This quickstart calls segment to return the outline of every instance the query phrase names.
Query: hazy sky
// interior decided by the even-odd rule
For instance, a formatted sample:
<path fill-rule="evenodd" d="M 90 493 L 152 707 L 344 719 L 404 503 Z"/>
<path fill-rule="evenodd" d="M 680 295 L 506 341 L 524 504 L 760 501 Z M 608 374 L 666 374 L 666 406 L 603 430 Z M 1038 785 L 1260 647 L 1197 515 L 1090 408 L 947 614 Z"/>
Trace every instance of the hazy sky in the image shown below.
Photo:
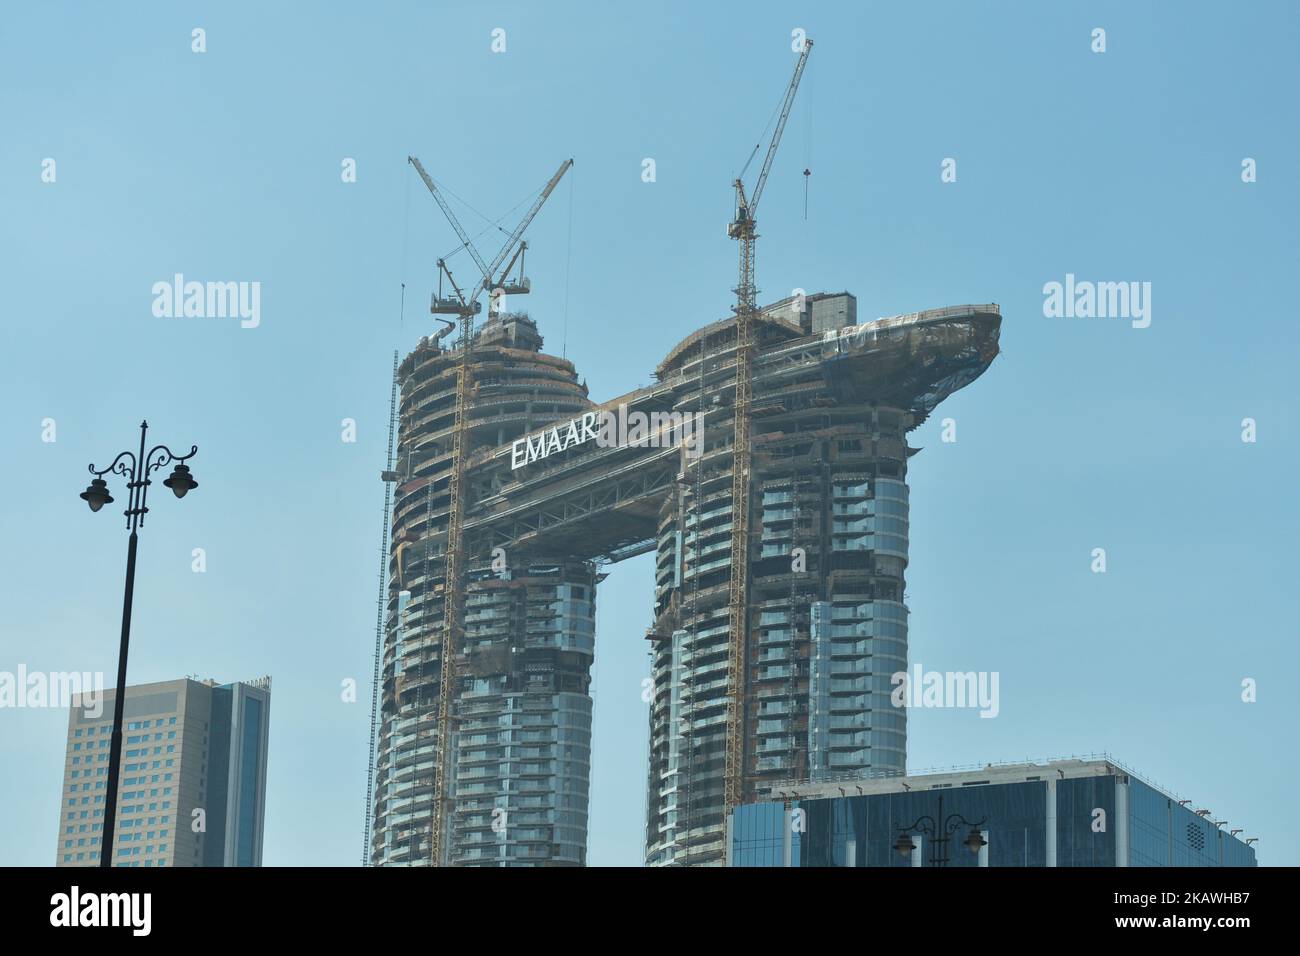
<path fill-rule="evenodd" d="M 529 233 L 530 310 L 553 352 L 567 351 L 599 401 L 650 381 L 654 365 L 691 329 L 728 313 L 736 271 L 729 184 L 767 123 L 792 71 L 791 31 L 802 27 L 817 42 L 761 208 L 757 279 L 765 302 L 799 289 L 855 292 L 861 319 L 961 303 L 1001 303 L 1003 356 L 913 435 L 910 659 L 930 670 L 998 671 L 1000 714 L 915 709 L 910 716 L 909 768 L 1105 751 L 1260 839 L 1261 864 L 1300 864 L 1294 695 L 1285 685 L 1298 674 L 1296 316 L 1299 15 L 1291 4 L 972 3 L 466 4 L 30 4 L 5 9 L 0 27 L 0 253 L 5 309 L 0 357 L 0 601 L 0 669 L 115 671 L 126 536 L 118 504 L 92 517 L 79 499 L 87 468 L 133 445 L 143 416 L 159 441 L 198 448 L 195 493 L 180 503 L 158 489 L 142 536 L 129 681 L 274 675 L 265 864 L 355 864 L 361 856 L 369 703 L 340 700 L 345 678 L 369 687 L 391 354 L 438 327 L 426 311 L 437 259 L 457 242 L 405 158 L 411 152 L 460 198 L 495 219 L 538 188 L 566 156 L 577 162 Z M 643 845 L 647 709 L 640 699 L 652 598 L 649 556 L 615 567 L 599 594 L 590 862 L 638 865 Z M 0 864 L 54 861 L 67 711 L 0 709 Z M 197 281 L 260 282 L 260 320 L 154 317 L 152 286 L 178 273 Z M 1045 317 L 1043 285 L 1078 280 L 1151 282 L 1151 322 Z M 940 442 L 942 418 L 956 419 L 957 442 Z M 206 53 L 191 52 L 193 28 L 206 30 Z M 1106 573 L 1091 571 L 1093 548 L 1106 549 Z M 344 418 L 356 419 L 357 442 L 340 440 Z M 944 159 L 956 159 L 957 182 L 940 181 Z M 356 160 L 357 182 L 341 182 L 343 159 Z M 1242 182 L 1242 159 L 1256 160 L 1257 182 Z M 1257 703 L 1241 701 L 1245 679 L 1258 681 Z M 191 550 L 202 547 L 208 570 L 191 572 Z M 505 29 L 506 52 L 491 52 L 493 29 Z M 1241 441 L 1246 417 L 1257 421 L 1257 442 Z M 1106 52 L 1092 52 L 1095 27 L 1106 29 Z M 484 220 L 457 206 L 473 234 Z"/>

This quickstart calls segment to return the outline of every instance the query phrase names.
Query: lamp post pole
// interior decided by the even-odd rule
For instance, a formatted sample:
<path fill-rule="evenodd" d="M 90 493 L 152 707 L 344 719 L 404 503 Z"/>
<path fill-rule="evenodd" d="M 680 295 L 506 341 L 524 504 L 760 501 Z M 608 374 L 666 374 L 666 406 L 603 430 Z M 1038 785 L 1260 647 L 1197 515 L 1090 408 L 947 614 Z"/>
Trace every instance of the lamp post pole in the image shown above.
<path fill-rule="evenodd" d="M 973 824 L 958 813 L 943 815 L 943 793 L 938 796 L 938 816 L 921 815 L 911 826 L 901 828 L 895 847 L 901 855 L 906 856 L 914 850 L 915 845 L 910 836 L 912 832 L 929 834 L 933 844 L 930 856 L 930 866 L 943 867 L 949 863 L 948 844 L 953 834 L 962 826 L 970 827 L 971 831 L 963 843 L 973 853 L 977 853 L 987 842 L 978 828 L 986 823 L 987 817 Z M 943 820 L 941 827 L 937 820 Z"/>
<path fill-rule="evenodd" d="M 179 499 L 198 485 L 185 462 L 197 453 L 197 445 L 184 455 L 176 455 L 164 445 L 156 445 L 146 454 L 147 420 L 140 425 L 139 453 L 121 452 L 107 468 L 97 469 L 91 464 L 88 469 L 94 477 L 90 485 L 80 496 L 95 513 L 113 500 L 103 476 L 109 472 L 127 477 L 128 506 L 125 512 L 129 534 L 113 724 L 101 839 L 100 867 L 111 867 L 119 782 L 128 653 L 138 542 L 138 532 L 148 511 L 147 496 L 151 473 L 172 462 L 176 463 L 173 473 L 163 482 Z"/>

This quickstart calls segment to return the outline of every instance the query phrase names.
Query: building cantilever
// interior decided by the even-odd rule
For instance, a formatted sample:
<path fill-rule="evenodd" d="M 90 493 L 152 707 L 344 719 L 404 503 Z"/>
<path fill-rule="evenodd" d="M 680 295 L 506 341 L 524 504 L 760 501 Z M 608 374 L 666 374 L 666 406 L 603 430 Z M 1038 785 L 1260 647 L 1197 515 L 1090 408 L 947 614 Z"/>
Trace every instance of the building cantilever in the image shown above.
<path fill-rule="evenodd" d="M 718 864 L 726 858 L 722 768 L 727 695 L 738 692 L 744 700 L 746 794 L 782 779 L 814 780 L 846 771 L 904 771 L 906 716 L 888 705 L 888 673 L 907 667 L 907 609 L 902 600 L 908 555 L 907 435 L 948 395 L 982 375 L 997 354 L 1000 314 L 997 305 L 959 306 L 857 324 L 854 296 L 842 293 L 792 298 L 765 307 L 755 329 L 750 614 L 743 688 L 730 688 L 727 675 L 734 317 L 703 326 L 676 345 L 656 368 L 656 382 L 599 406 L 591 401 L 571 362 L 543 353 L 536 325 L 524 315 L 498 315 L 477 332 L 466 466 L 465 554 L 464 637 L 455 674 L 451 830 L 444 863 L 580 865 L 585 859 L 591 720 L 589 685 L 599 564 L 655 553 L 646 858 L 651 865 Z M 447 495 L 457 353 L 425 340 L 400 366 L 401 411 L 372 860 L 381 864 L 426 864 L 436 747 Z M 619 441 L 601 441 L 591 423 L 606 415 L 618 421 L 699 422 L 698 442 L 665 444 L 617 430 Z"/>

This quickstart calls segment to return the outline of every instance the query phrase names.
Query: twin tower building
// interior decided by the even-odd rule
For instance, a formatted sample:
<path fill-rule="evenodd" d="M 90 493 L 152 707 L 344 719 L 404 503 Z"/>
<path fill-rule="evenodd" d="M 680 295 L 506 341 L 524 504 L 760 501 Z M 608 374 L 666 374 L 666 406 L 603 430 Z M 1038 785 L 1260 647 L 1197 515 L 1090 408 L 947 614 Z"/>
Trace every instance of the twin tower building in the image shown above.
<path fill-rule="evenodd" d="M 949 394 L 980 376 L 997 354 L 1000 319 L 997 305 L 960 306 L 858 324 L 854 296 L 844 293 L 794 297 L 765 307 L 756 323 L 753 368 L 748 607 L 741 687 L 729 680 L 732 458 L 736 325 L 733 317 L 700 328 L 673 347 L 654 371 L 654 382 L 597 406 L 571 361 L 542 352 L 543 338 L 526 314 L 492 314 L 474 335 L 462 456 L 463 496 L 459 541 L 447 541 L 459 350 L 426 338 L 399 366 L 400 408 L 388 575 L 369 855 L 372 865 L 582 865 L 586 862 L 596 604 L 604 565 L 643 553 L 655 554 L 651 627 L 645 862 L 649 865 L 717 865 L 725 862 L 728 822 L 724 777 L 729 699 L 739 700 L 743 717 L 742 801 L 781 785 L 905 771 L 906 712 L 891 705 L 891 675 L 907 667 L 908 459 L 908 435 Z M 443 639 L 445 600 L 461 601 L 462 632 L 454 642 Z M 445 589 L 448 546 L 462 548 L 463 589 Z M 442 662 L 454 653 L 449 708 L 441 707 Z M 437 763 L 444 751 L 442 820 L 436 827 Z M 594 421 L 649 422 L 598 434 Z"/>

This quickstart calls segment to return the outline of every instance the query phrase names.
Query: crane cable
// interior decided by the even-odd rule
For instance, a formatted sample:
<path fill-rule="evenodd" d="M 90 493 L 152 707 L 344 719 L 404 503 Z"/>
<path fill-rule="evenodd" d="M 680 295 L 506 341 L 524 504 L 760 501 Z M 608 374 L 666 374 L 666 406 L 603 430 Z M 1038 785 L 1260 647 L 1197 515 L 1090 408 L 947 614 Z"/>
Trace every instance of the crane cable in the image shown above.
<path fill-rule="evenodd" d="M 784 92 L 782 96 L 778 101 L 760 135 L 760 137 L 741 170 L 740 174 L 737 178 L 742 180 L 753 159 L 761 148 L 763 141 L 767 139 L 767 135 L 779 113 L 784 102 Z"/>
<path fill-rule="evenodd" d="M 573 220 L 574 190 L 574 178 L 570 176 L 568 219 L 566 247 L 566 263 L 564 287 L 563 312 L 562 358 L 567 358 L 567 332 L 569 312 L 570 270 L 571 263 Z"/>
<path fill-rule="evenodd" d="M 491 220 L 447 188 L 435 180 L 440 190 L 461 202 L 465 207 L 488 223 L 486 227 L 476 235 L 471 238 L 470 242 L 475 243 L 485 235 L 494 229 L 508 237 L 511 233 L 501 226 L 501 222 L 511 215 L 526 203 L 533 199 L 545 188 L 545 184 L 535 189 L 495 220 Z M 441 257 L 445 262 L 464 249 L 463 245 L 458 245 L 449 252 Z"/>
<path fill-rule="evenodd" d="M 807 221 L 808 215 L 809 180 L 811 175 L 810 158 L 812 139 L 812 96 L 811 83 L 808 83 L 804 99 L 805 108 L 804 113 L 805 137 L 804 150 L 805 160 L 803 173 L 805 190 L 804 201 L 804 220 Z"/>

